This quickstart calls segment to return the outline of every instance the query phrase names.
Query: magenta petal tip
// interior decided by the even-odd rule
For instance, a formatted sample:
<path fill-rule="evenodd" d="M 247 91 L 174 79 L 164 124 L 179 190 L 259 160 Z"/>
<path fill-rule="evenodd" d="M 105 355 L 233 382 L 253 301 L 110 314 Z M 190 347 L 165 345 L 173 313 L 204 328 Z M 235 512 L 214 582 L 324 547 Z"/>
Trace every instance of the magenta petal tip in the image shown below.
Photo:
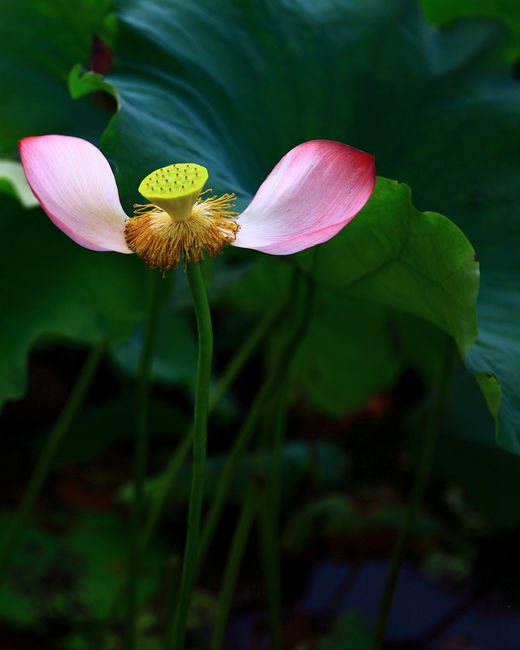
<path fill-rule="evenodd" d="M 375 166 L 373 156 L 343 143 L 326 140 L 314 140 L 298 145 L 286 154 L 275 167 L 260 187 L 249 206 L 242 214 L 239 221 L 241 228 L 233 245 L 277 255 L 291 254 L 324 242 L 336 234 L 357 215 L 372 194 L 375 184 Z"/>

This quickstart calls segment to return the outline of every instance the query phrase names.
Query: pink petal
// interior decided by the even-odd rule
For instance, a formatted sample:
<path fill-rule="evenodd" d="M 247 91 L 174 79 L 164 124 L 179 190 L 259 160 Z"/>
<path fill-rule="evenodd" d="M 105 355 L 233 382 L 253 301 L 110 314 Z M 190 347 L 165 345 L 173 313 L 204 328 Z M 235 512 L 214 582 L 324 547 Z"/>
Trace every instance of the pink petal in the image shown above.
<path fill-rule="evenodd" d="M 277 255 L 292 254 L 328 240 L 350 222 L 366 203 L 372 193 L 375 183 L 374 159 L 371 155 L 336 141 L 316 140 L 304 143 L 290 150 L 276 166 L 263 183 L 250 204 L 240 217 L 239 221 L 241 228 L 233 245 Z"/>
<path fill-rule="evenodd" d="M 101 251 L 131 252 L 126 244 L 124 233 L 127 216 L 121 206 L 114 176 L 109 164 L 102 152 L 89 142 L 80 138 L 57 135 L 24 138 L 19 144 L 21 160 L 27 180 L 33 192 L 52 222 L 73 240 L 85 248 Z"/>

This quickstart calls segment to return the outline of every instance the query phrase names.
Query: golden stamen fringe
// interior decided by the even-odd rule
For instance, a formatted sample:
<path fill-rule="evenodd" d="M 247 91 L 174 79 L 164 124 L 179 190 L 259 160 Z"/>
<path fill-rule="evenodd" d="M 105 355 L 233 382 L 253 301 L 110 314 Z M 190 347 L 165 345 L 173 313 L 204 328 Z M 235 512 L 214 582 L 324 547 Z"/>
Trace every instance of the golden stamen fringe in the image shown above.
<path fill-rule="evenodd" d="M 134 204 L 135 216 L 127 221 L 125 235 L 128 246 L 152 268 L 166 271 L 177 267 L 182 259 L 187 263 L 201 262 L 205 253 L 210 256 L 218 254 L 224 246 L 233 242 L 239 229 L 239 225 L 234 218 L 238 215 L 232 208 L 235 198 L 235 194 L 225 194 L 218 197 L 210 197 L 203 200 L 199 197 L 193 207 L 191 216 L 183 221 L 176 221 L 163 210 L 152 205 Z"/>

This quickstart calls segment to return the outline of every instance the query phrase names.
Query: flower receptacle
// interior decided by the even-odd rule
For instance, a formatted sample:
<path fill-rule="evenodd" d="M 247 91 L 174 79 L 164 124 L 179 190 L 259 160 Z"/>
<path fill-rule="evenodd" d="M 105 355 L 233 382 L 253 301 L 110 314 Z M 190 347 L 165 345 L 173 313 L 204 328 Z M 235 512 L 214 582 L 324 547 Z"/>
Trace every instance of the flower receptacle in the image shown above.
<path fill-rule="evenodd" d="M 208 172 L 206 168 L 194 163 L 177 163 L 156 170 L 144 178 L 138 189 L 141 195 L 153 204 L 166 212 L 176 221 L 184 221 L 190 218 L 193 207 L 208 178 Z"/>

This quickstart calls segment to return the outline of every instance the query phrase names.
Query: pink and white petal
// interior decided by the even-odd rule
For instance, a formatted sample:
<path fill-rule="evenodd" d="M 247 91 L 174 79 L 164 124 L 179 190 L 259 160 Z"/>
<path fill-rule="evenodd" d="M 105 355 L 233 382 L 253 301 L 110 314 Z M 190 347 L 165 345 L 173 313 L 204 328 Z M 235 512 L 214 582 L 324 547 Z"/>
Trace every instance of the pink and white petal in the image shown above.
<path fill-rule="evenodd" d="M 131 252 L 126 243 L 124 234 L 127 217 L 121 205 L 114 176 L 107 160 L 100 150 L 88 141 L 75 137 L 59 135 L 46 135 L 22 139 L 19 146 L 21 161 L 28 182 L 33 192 L 52 222 L 73 240 L 85 248 L 101 251 Z"/>
<path fill-rule="evenodd" d="M 375 185 L 375 171 L 374 160 L 371 155 L 339 142 L 324 140 L 316 140 L 303 143 L 289 151 L 275 167 L 260 187 L 252 201 L 239 218 L 240 230 L 233 245 L 277 255 L 292 254 L 326 241 L 332 237 L 354 218 L 371 196 Z"/>

